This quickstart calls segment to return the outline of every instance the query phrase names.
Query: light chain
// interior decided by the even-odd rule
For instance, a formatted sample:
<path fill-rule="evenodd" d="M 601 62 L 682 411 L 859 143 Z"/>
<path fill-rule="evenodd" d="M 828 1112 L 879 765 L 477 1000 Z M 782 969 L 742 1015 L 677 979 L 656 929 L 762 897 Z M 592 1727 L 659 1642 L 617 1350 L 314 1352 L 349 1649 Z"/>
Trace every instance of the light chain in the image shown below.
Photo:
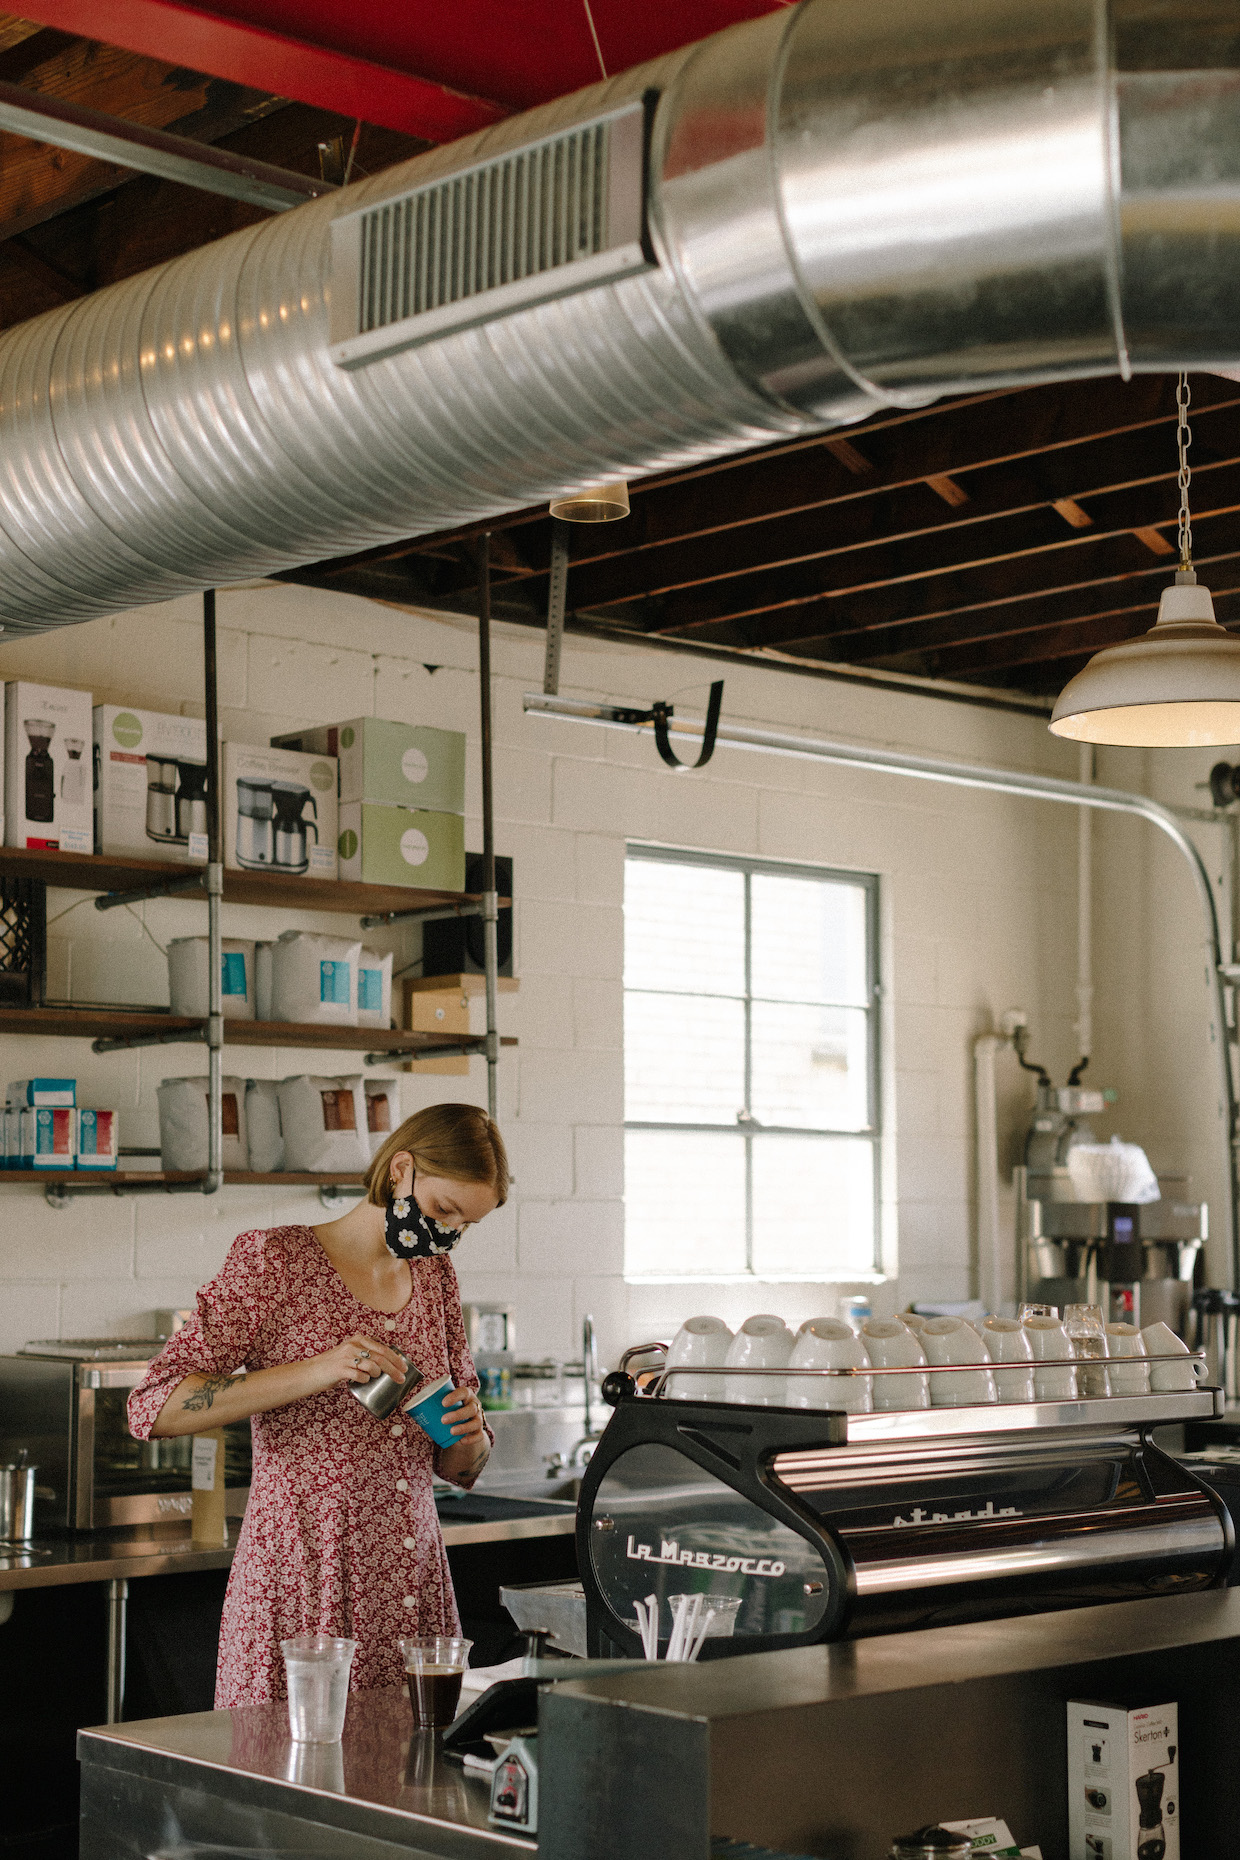
<path fill-rule="evenodd" d="M 1188 410 L 1191 397 L 1187 375 L 1181 374 L 1178 380 L 1176 398 L 1178 414 L 1177 438 L 1179 463 L 1178 482 L 1180 498 L 1178 533 L 1180 563 L 1182 570 L 1191 567 L 1192 553 L 1192 534 L 1189 498 L 1191 472 L 1188 462 L 1188 449 L 1192 441 L 1192 435 L 1188 420 Z"/>

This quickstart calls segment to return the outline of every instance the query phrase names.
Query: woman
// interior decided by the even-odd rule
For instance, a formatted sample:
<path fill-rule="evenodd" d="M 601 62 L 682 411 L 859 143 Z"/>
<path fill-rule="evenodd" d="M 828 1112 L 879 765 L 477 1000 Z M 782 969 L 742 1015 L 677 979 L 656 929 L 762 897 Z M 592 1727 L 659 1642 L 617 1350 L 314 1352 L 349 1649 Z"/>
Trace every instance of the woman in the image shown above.
<path fill-rule="evenodd" d="M 432 1473 L 468 1488 L 486 1464 L 492 1437 L 484 1426 L 450 1253 L 467 1229 L 507 1199 L 508 1164 L 499 1130 L 477 1107 L 448 1103 L 414 1114 L 387 1140 L 370 1165 L 365 1202 L 322 1227 L 289 1226 L 240 1234 L 218 1275 L 198 1293 L 198 1313 L 167 1345 L 129 1399 L 130 1429 L 138 1439 L 189 1434 L 253 1417 L 253 1479 L 222 1615 L 216 1708 L 258 1703 L 287 1695 L 280 1640 L 300 1632 L 323 1632 L 357 1639 L 350 1686 L 355 1690 L 402 1684 L 401 1635 L 459 1631 L 455 1599 L 432 1494 Z M 430 1381 L 451 1374 L 454 1446 L 439 1449 L 403 1411 L 379 1421 L 348 1390 L 386 1372 L 405 1379 L 405 1357 Z"/>

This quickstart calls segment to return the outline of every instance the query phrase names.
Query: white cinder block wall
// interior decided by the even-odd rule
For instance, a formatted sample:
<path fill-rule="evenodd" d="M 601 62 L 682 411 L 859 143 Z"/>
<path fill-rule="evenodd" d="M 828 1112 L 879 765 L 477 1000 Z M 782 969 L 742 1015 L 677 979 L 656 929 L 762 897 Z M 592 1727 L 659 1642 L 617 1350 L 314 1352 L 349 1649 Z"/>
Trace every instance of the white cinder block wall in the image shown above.
<path fill-rule="evenodd" d="M 522 692 L 541 687 L 541 636 L 499 625 L 494 640 L 497 849 L 516 858 L 518 995 L 501 997 L 501 1028 L 521 1042 L 502 1062 L 501 1117 L 518 1182 L 510 1205 L 469 1236 L 457 1256 L 466 1296 L 507 1299 L 515 1308 L 522 1355 L 575 1355 L 583 1312 L 594 1313 L 608 1361 L 629 1341 L 666 1333 L 694 1310 L 715 1309 L 732 1321 L 768 1308 L 797 1320 L 833 1305 L 838 1285 L 627 1285 L 623 1275 L 622 879 L 626 839 L 878 871 L 882 879 L 886 1120 L 884 1282 L 872 1290 L 881 1308 L 911 1297 L 963 1298 L 973 1292 L 971 1040 L 1012 1004 L 1028 1010 L 1037 1053 L 1062 1080 L 1074 1056 L 1076 815 L 1069 809 L 721 748 L 702 774 L 666 772 L 648 739 L 522 715 Z M 220 594 L 220 700 L 225 736 L 258 743 L 299 724 L 368 713 L 465 729 L 470 739 L 467 844 L 480 845 L 476 641 L 472 623 L 406 613 L 355 599 L 272 584 Z M 247 1225 L 324 1218 L 315 1190 L 226 1191 L 216 1197 L 87 1198 L 56 1214 L 34 1188 L 0 1190 L 0 1348 L 34 1336 L 124 1333 L 154 1308 L 185 1303 Z M 726 667 L 725 714 L 738 719 L 1072 776 L 1076 752 L 1054 742 L 1039 719 L 800 677 L 757 666 Z M 0 647 L 0 675 L 86 687 L 100 700 L 201 713 L 200 602 L 190 599 Z M 155 943 L 205 927 L 202 906 L 165 900 L 103 916 L 69 893 L 51 894 L 50 993 L 80 1001 L 165 1002 L 166 972 Z M 162 1075 L 206 1071 L 200 1047 L 93 1058 L 87 1042 L 5 1039 L 6 1077 L 61 1071 L 79 1076 L 83 1101 L 120 1106 L 123 1144 L 158 1143 L 154 1087 Z M 569 639 L 561 689 L 702 708 L 711 661 Z M 234 1049 L 225 1069 L 269 1074 L 344 1070 L 340 1055 Z M 405 1111 L 450 1095 L 485 1102 L 484 1067 L 472 1061 L 469 1079 L 402 1078 Z M 226 907 L 226 933 L 268 936 L 297 923 L 340 932 L 346 920 Z M 1033 1096 L 1013 1062 L 1000 1061 L 1001 1139 L 1007 1156 Z M 1109 1082 L 1146 1063 L 1114 1014 L 1107 1023 Z M 1119 907 L 1124 933 L 1100 940 L 1100 993 L 1112 940 L 1129 953 L 1151 947 L 1149 922 Z M 1191 1075 L 1205 1066 L 1205 1022 L 1190 1003 L 1181 1016 L 1183 1064 Z M 417 946 L 408 932 L 392 940 L 400 963 Z M 1120 977 L 1144 976 L 1139 953 Z"/>

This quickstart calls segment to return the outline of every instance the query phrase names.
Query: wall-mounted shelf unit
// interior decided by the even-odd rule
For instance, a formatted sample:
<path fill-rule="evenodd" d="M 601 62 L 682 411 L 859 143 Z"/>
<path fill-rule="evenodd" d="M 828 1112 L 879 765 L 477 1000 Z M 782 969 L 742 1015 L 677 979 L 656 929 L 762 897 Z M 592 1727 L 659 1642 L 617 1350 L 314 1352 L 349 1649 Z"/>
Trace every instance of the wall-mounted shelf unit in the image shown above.
<path fill-rule="evenodd" d="M 101 1051 L 119 1050 L 130 1045 L 201 1043 L 206 1039 L 207 1020 L 138 1009 L 62 1005 L 26 1009 L 0 1006 L 0 1033 L 89 1039 L 108 1043 L 97 1048 Z M 386 1053 L 398 1060 L 425 1052 L 433 1058 L 446 1046 L 455 1053 L 463 1043 L 460 1034 L 443 1035 L 399 1029 L 314 1023 L 261 1022 L 226 1018 L 223 1029 L 224 1046 L 303 1048 L 372 1054 L 378 1064 Z M 515 1039 L 504 1038 L 500 1045 L 516 1045 Z M 472 1042 L 482 1051 L 483 1036 Z"/>

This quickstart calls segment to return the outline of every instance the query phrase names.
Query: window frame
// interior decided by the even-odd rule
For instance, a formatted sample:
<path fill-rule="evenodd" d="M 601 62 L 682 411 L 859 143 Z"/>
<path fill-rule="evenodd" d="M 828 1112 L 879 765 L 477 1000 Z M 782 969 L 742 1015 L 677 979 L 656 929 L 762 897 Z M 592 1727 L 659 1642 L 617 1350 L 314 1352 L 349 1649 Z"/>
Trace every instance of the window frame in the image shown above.
<path fill-rule="evenodd" d="M 753 1144 L 765 1135 L 816 1140 L 829 1136 L 869 1141 L 872 1156 L 873 1248 L 871 1264 L 860 1276 L 878 1279 L 882 1270 L 882 1171 L 884 1136 L 882 1073 L 880 875 L 802 862 L 710 852 L 632 841 L 626 843 L 625 860 L 704 867 L 741 873 L 744 881 L 744 1087 L 747 1113 L 752 1117 L 752 1013 L 754 1002 L 769 998 L 754 994 L 752 964 L 752 878 L 759 875 L 847 885 L 863 891 L 865 915 L 867 1070 L 868 1123 L 860 1128 L 781 1126 L 739 1120 L 733 1124 L 624 1118 L 623 1130 L 700 1134 L 734 1134 L 745 1146 L 745 1269 L 739 1274 L 634 1272 L 627 1258 L 627 1216 L 625 1278 L 634 1283 L 721 1281 L 734 1282 L 852 1282 L 859 1272 L 826 1265 L 817 1273 L 767 1273 L 754 1267 Z M 622 1054 L 628 1080 L 627 1016 Z M 855 1003 L 831 1004 L 855 1009 Z M 621 980 L 624 997 L 631 991 Z M 688 995 L 694 991 L 667 990 Z"/>

